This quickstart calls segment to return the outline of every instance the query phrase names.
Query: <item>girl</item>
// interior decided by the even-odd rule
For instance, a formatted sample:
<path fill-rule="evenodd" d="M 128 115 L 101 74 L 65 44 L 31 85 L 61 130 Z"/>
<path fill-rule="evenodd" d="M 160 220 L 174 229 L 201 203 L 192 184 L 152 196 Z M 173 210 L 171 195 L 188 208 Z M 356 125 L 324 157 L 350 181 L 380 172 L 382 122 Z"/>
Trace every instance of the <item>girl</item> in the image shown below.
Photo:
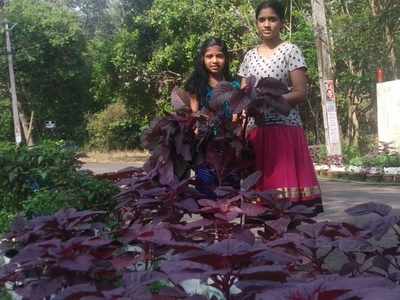
<path fill-rule="evenodd" d="M 203 108 L 207 108 L 212 94 L 212 89 L 222 81 L 233 81 L 229 71 L 229 59 L 227 46 L 223 41 L 217 38 L 211 38 L 203 43 L 199 50 L 195 64 L 195 68 L 188 80 L 186 82 L 184 88 L 191 96 L 190 106 L 193 112 L 196 112 Z M 239 83 L 235 81 L 231 83 L 239 88 Z"/>
<path fill-rule="evenodd" d="M 290 92 L 274 99 L 269 95 L 258 94 L 258 98 L 262 98 L 267 107 L 261 118 L 256 119 L 256 128 L 249 133 L 249 139 L 256 152 L 256 165 L 264 173 L 258 184 L 258 190 L 277 190 L 281 192 L 282 197 L 294 203 L 314 206 L 316 213 L 322 211 L 321 193 L 307 145 L 297 105 L 302 103 L 305 99 L 306 93 L 306 67 L 303 55 L 296 45 L 281 40 L 280 33 L 283 27 L 284 9 L 281 3 L 275 0 L 261 2 L 256 10 L 256 25 L 263 43 L 247 52 L 239 70 L 239 74 L 242 78 L 242 86 L 246 85 L 247 78 L 253 76 L 257 78 L 272 77 L 291 87 Z"/>
<path fill-rule="evenodd" d="M 234 87 L 240 89 L 240 83 L 232 80 L 229 70 L 229 59 L 227 47 L 223 41 L 217 38 L 211 38 L 203 43 L 199 50 L 195 64 L 195 68 L 191 75 L 184 85 L 184 89 L 190 94 L 190 107 L 193 113 L 203 109 L 209 116 L 213 113 L 208 109 L 213 94 L 213 90 L 221 81 L 228 81 Z M 215 171 L 206 163 L 195 169 L 197 185 L 198 190 L 210 198 L 217 198 L 213 191 L 215 187 L 219 184 Z M 230 107 L 224 107 L 224 113 L 226 117 L 231 118 Z"/>

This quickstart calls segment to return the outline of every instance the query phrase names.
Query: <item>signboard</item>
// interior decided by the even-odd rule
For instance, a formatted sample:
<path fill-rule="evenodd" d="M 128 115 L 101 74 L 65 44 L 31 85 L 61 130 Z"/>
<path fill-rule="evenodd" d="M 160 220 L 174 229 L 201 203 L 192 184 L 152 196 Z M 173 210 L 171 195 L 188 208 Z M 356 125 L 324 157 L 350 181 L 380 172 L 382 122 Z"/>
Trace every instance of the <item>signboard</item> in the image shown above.
<path fill-rule="evenodd" d="M 327 127 L 325 131 L 328 137 L 328 141 L 329 141 L 328 145 L 330 145 L 333 150 L 339 154 L 340 148 L 340 139 L 338 119 L 337 120 L 336 100 L 334 86 L 334 80 L 324 80 L 325 88 L 325 108 L 324 110 L 326 122 L 326 127 Z"/>
<path fill-rule="evenodd" d="M 400 80 L 393 81 L 389 81 L 380 83 L 377 83 L 377 99 L 378 121 L 378 137 L 380 141 L 388 143 L 393 142 L 393 146 L 395 146 L 399 152 L 400 150 Z"/>

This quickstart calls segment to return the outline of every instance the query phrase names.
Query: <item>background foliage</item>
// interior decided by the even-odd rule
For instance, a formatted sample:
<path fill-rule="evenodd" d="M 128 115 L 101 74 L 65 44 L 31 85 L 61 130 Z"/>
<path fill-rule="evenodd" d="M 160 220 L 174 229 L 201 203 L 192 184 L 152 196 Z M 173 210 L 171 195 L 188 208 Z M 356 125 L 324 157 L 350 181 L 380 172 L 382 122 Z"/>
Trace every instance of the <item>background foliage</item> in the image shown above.
<path fill-rule="evenodd" d="M 95 122 L 87 122 L 109 111 L 116 102 L 125 105 L 126 114 L 115 133 L 110 135 L 112 148 L 138 147 L 137 140 L 121 144 L 118 140 L 121 131 L 131 132 L 132 136 L 140 135 L 142 127 L 155 116 L 170 110 L 168 96 L 173 86 L 181 83 L 189 75 L 199 43 L 210 36 L 219 36 L 225 39 L 231 51 L 232 72 L 235 74 L 244 53 L 258 42 L 254 24 L 254 8 L 258 1 L 242 0 L 177 1 L 155 0 L 128 1 L 124 0 L 37 0 L 13 0 L 6 5 L 5 14 L 11 22 L 19 24 L 12 30 L 18 93 L 27 117 L 35 110 L 35 134 L 38 139 L 49 135 L 42 124 L 47 120 L 56 120 L 57 130 L 51 135 L 106 150 L 110 148 L 106 143 L 97 140 L 92 131 L 100 133 L 105 129 L 93 127 Z M 366 152 L 369 144 L 376 139 L 375 71 L 378 66 L 384 69 L 388 80 L 398 77 L 399 41 L 399 2 L 394 0 L 350 1 L 326 0 L 336 83 L 340 123 L 345 143 Z M 285 38 L 299 45 L 305 54 L 310 80 L 310 96 L 301 108 L 305 128 L 311 145 L 323 143 L 324 137 L 319 96 L 316 55 L 313 33 L 310 1 L 302 0 L 284 1 L 288 5 Z M 3 72 L 0 87 L 0 94 L 5 100 L 8 96 L 7 72 Z M 2 129 L 10 127 L 9 111 L 1 109 Z M 2 131 L 0 135 L 1 140 L 11 140 L 11 135 Z M 2 69 L 7 70 L 5 55 L 0 62 Z"/>

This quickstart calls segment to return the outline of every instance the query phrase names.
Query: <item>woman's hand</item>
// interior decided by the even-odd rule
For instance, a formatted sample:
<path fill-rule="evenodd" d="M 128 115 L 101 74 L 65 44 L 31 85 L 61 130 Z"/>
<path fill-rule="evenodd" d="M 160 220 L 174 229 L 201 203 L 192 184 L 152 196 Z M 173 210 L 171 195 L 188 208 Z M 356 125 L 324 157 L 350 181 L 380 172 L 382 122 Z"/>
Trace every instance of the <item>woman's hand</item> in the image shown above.
<path fill-rule="evenodd" d="M 280 113 L 287 116 L 290 112 L 292 108 L 292 106 L 287 102 L 283 96 L 277 97 L 270 94 L 269 93 L 263 94 L 258 91 L 257 92 L 257 97 L 256 99 L 257 103 L 261 103 L 266 104 L 271 107 L 273 108 Z"/>

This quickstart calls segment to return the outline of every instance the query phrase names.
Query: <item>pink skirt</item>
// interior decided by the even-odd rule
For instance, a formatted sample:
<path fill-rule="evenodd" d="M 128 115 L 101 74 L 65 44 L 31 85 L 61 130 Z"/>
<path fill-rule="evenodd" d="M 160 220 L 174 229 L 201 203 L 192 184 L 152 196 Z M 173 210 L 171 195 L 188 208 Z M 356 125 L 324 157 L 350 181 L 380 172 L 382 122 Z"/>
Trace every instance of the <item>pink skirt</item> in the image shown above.
<path fill-rule="evenodd" d="M 280 125 L 272 125 L 255 128 L 251 131 L 248 137 L 254 149 L 256 156 L 256 166 L 258 170 L 262 171 L 263 175 L 256 188 L 261 191 L 272 190 L 280 191 L 280 196 L 294 203 L 314 207 L 317 213 L 322 211 L 322 205 L 320 188 L 308 147 L 303 128 L 299 127 Z"/>

